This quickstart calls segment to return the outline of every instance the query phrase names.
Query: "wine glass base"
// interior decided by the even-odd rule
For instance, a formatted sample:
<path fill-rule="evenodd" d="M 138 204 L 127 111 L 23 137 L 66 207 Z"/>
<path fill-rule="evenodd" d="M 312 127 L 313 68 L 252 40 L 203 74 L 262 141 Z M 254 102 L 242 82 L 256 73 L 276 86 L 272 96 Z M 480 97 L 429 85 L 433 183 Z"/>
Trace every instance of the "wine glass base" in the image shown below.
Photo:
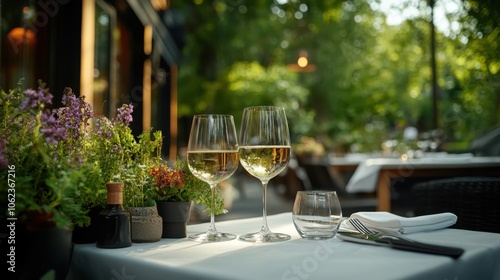
<path fill-rule="evenodd" d="M 255 232 L 257 233 L 251 233 L 245 234 L 240 236 L 239 239 L 244 241 L 262 243 L 278 242 L 290 240 L 291 236 L 286 234 L 269 232 L 265 233 L 259 232 Z"/>
<path fill-rule="evenodd" d="M 214 232 L 216 233 L 202 232 L 204 233 L 193 234 L 195 235 L 190 235 L 188 238 L 193 241 L 200 242 L 217 242 L 228 241 L 236 239 L 236 235 L 228 233 Z"/>

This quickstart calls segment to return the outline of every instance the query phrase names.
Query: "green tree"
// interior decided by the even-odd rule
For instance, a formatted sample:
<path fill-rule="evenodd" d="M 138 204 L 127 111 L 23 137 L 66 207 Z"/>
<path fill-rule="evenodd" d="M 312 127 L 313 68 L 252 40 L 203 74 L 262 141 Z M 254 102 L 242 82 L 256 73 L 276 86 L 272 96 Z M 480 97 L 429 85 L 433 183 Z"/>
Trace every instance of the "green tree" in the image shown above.
<path fill-rule="evenodd" d="M 348 151 L 353 144 L 357 150 L 366 151 L 379 150 L 381 141 L 393 135 L 394 123 L 416 123 L 421 131 L 432 130 L 432 111 L 430 45 L 430 18 L 428 1 L 403 1 L 401 9 L 410 8 L 418 12 L 399 25 L 391 26 L 386 23 L 386 14 L 375 8 L 380 1 L 352 0 L 316 0 L 306 1 L 294 0 L 275 2 L 260 0 L 252 1 L 199 1 L 174 1 L 175 6 L 185 11 L 188 42 L 180 70 L 179 93 L 179 113 L 184 116 L 205 112 L 231 113 L 238 118 L 243 107 L 252 104 L 282 104 L 289 109 L 292 129 L 297 134 L 319 137 L 331 150 L 340 147 Z M 470 140 L 481 131 L 500 122 L 499 97 L 499 5 L 494 1 L 463 0 L 462 12 L 447 15 L 451 23 L 461 28 L 443 32 L 437 29 L 437 53 L 440 126 L 451 139 Z M 300 51 L 307 51 L 309 60 L 317 67 L 315 72 L 286 73 L 287 65 L 295 63 Z"/>

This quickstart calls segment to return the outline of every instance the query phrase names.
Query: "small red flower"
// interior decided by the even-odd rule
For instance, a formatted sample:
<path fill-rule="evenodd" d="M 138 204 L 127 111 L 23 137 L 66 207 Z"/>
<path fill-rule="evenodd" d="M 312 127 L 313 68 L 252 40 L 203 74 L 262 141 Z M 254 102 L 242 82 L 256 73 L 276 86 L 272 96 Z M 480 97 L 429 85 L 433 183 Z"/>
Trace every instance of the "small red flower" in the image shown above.
<path fill-rule="evenodd" d="M 181 170 L 176 170 L 165 165 L 154 166 L 150 171 L 150 175 L 152 175 L 154 179 L 153 183 L 161 190 L 166 187 L 175 188 L 183 188 L 185 181 L 185 173 Z"/>

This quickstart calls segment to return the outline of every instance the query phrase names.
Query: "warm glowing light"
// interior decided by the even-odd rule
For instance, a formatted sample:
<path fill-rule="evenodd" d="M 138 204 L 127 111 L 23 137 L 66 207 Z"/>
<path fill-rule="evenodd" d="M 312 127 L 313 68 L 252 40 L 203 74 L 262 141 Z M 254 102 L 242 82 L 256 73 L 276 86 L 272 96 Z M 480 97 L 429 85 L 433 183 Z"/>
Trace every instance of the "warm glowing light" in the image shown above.
<path fill-rule="evenodd" d="M 29 29 L 26 29 L 22 27 L 16 27 L 9 32 L 7 36 L 10 42 L 14 41 L 19 42 L 23 41 L 29 43 L 36 39 L 35 33 Z"/>
<path fill-rule="evenodd" d="M 308 64 L 308 59 L 305 57 L 299 57 L 297 63 L 300 67 L 306 67 Z"/>
<path fill-rule="evenodd" d="M 299 58 L 298 58 L 296 63 L 294 64 L 289 64 L 288 67 L 291 71 L 296 72 L 312 72 L 316 71 L 316 65 L 310 63 L 308 58 L 308 54 L 307 51 L 303 50 L 299 52 Z"/>

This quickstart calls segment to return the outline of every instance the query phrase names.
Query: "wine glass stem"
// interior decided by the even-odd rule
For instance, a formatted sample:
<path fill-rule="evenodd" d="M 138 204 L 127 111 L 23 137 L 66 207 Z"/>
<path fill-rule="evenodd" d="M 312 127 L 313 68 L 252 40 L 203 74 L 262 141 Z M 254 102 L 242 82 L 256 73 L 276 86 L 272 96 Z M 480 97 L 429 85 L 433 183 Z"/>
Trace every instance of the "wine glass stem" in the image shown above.
<path fill-rule="evenodd" d="M 217 232 L 215 225 L 215 217 L 214 219 L 215 213 L 214 215 L 215 207 L 215 197 L 216 185 L 210 185 L 211 191 L 211 195 L 210 214 L 210 227 L 208 231 L 209 234 L 216 234 Z"/>
<path fill-rule="evenodd" d="M 268 181 L 262 181 L 263 193 L 263 218 L 261 230 L 261 233 L 267 233 L 270 231 L 268 227 L 267 220 L 267 189 Z"/>

